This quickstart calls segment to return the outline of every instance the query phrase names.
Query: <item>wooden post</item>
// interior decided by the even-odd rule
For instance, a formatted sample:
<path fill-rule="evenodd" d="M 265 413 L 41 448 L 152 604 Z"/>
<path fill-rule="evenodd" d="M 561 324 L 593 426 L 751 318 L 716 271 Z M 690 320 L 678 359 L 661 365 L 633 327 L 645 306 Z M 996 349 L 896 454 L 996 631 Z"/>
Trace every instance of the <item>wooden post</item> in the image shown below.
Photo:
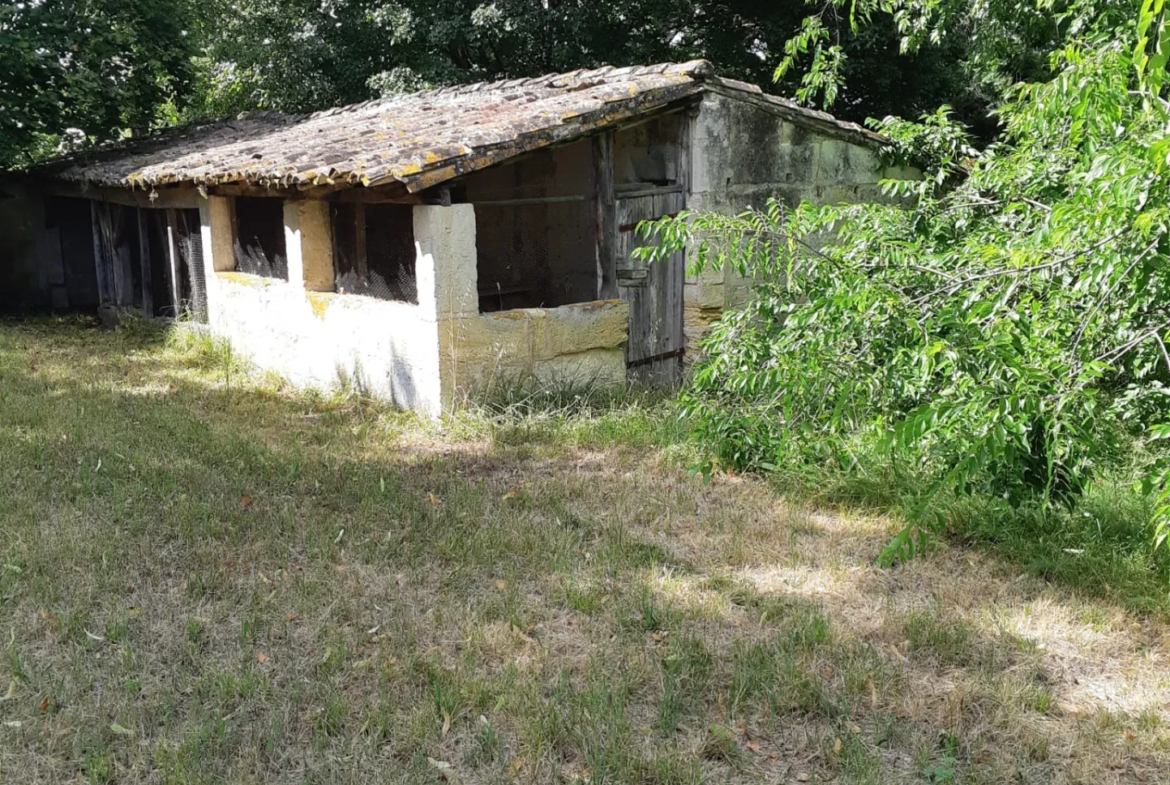
<path fill-rule="evenodd" d="M 172 301 L 173 315 L 176 319 L 183 314 L 181 276 L 178 246 L 177 217 L 177 211 L 169 207 L 166 212 L 166 233 L 169 279 Z"/>
<path fill-rule="evenodd" d="M 595 192 L 594 196 L 595 210 L 596 257 L 598 277 L 598 298 L 603 299 L 616 299 L 618 295 L 616 275 L 617 221 L 614 189 L 613 132 L 606 132 L 593 137 L 593 156 L 595 183 Z"/>
<path fill-rule="evenodd" d="M 368 281 L 367 231 L 366 214 L 366 204 L 354 204 L 353 217 L 354 215 L 355 241 L 354 258 L 353 262 L 354 270 L 363 282 Z"/>
<path fill-rule="evenodd" d="M 96 274 L 99 299 L 99 305 L 110 305 L 113 299 L 110 289 L 109 267 L 110 261 L 105 251 L 105 244 L 102 237 L 102 222 L 99 213 L 99 202 L 90 200 L 91 216 Z"/>
<path fill-rule="evenodd" d="M 137 234 L 138 238 L 142 287 L 142 310 L 146 316 L 154 316 L 153 299 L 153 287 L 151 271 L 150 246 L 148 234 L 146 211 L 144 207 L 136 209 L 137 217 Z"/>

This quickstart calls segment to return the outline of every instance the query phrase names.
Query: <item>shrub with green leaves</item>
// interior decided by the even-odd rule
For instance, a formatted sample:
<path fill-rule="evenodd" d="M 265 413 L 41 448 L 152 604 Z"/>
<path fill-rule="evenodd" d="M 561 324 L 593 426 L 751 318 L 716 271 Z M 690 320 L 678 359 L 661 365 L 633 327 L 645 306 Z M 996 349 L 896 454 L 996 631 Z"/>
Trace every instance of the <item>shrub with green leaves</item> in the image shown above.
<path fill-rule="evenodd" d="M 1148 1 L 1138 30 L 1132 18 L 1119 28 L 1108 15 L 1080 5 L 1079 34 L 1052 55 L 1052 80 L 1016 86 L 999 109 L 1004 131 L 996 144 L 976 152 L 944 109 L 916 124 L 890 118 L 877 125 L 889 140 L 889 156 L 918 163 L 922 179 L 886 182 L 887 204 L 786 207 L 777 202 L 736 216 L 688 213 L 643 227 L 660 244 L 642 251 L 648 259 L 689 245 L 694 269 L 724 265 L 754 280 L 754 298 L 744 310 L 726 314 L 705 338 L 686 408 L 714 464 L 759 470 L 833 466 L 834 470 L 858 470 L 859 452 L 878 453 L 892 470 L 922 479 L 924 490 L 906 528 L 885 552 L 886 561 L 914 554 L 924 530 L 938 526 L 930 504 L 939 495 L 985 494 L 1052 505 L 1072 502 L 1105 469 L 1126 461 L 1136 442 L 1169 417 L 1170 228 L 1170 104 L 1164 99 L 1161 37 L 1165 26 L 1160 0 Z M 1155 484 L 1163 481 L 1157 464 L 1149 469 Z"/>

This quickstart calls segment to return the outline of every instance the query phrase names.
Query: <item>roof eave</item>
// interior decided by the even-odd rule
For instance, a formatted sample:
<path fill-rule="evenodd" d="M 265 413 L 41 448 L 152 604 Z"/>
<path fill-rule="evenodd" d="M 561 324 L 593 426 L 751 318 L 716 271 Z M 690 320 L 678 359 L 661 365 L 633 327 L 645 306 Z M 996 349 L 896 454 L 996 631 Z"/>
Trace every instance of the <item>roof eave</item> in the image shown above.
<path fill-rule="evenodd" d="M 757 86 L 725 78 L 713 77 L 702 82 L 702 90 L 747 103 L 774 114 L 795 124 L 829 136 L 877 150 L 889 146 L 889 138 L 855 123 L 838 119 L 824 112 L 795 104 L 780 97 L 765 93 Z"/>

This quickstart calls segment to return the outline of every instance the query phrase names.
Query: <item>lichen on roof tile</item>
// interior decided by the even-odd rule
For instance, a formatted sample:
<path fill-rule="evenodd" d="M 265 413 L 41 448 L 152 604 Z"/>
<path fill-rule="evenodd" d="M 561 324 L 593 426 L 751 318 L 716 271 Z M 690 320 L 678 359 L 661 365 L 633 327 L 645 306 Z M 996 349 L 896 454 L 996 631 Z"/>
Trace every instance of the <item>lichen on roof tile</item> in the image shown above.
<path fill-rule="evenodd" d="M 531 149 L 580 137 L 603 127 L 701 94 L 714 68 L 702 60 L 685 63 L 579 70 L 563 74 L 462 85 L 384 98 L 296 117 L 270 112 L 253 112 L 223 121 L 198 123 L 46 164 L 37 171 L 43 175 L 107 186 L 148 186 L 173 182 L 202 184 L 244 183 L 304 186 L 326 179 L 376 186 L 397 179 L 413 192 Z M 756 95 L 756 100 L 765 100 L 793 115 L 861 139 L 878 137 L 863 129 L 772 96 Z"/>

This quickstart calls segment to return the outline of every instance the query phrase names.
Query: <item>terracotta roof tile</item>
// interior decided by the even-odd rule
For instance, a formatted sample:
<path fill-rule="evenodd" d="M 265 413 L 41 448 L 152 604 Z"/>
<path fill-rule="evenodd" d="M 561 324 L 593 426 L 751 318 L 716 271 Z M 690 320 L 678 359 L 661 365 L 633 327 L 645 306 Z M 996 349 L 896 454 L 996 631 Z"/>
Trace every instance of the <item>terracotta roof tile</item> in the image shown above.
<path fill-rule="evenodd" d="M 858 126 L 760 94 L 757 88 L 713 77 L 712 65 L 702 60 L 688 63 L 582 70 L 540 77 L 455 86 L 330 109 L 299 118 L 269 112 L 251 113 L 237 118 L 170 129 L 151 136 L 45 165 L 40 173 L 64 179 L 110 186 L 149 186 L 181 182 L 209 185 L 231 183 L 305 188 L 323 184 L 379 185 L 397 180 L 414 192 L 529 150 L 572 139 L 713 88 L 754 94 L 782 112 L 870 143 L 879 138 Z"/>

